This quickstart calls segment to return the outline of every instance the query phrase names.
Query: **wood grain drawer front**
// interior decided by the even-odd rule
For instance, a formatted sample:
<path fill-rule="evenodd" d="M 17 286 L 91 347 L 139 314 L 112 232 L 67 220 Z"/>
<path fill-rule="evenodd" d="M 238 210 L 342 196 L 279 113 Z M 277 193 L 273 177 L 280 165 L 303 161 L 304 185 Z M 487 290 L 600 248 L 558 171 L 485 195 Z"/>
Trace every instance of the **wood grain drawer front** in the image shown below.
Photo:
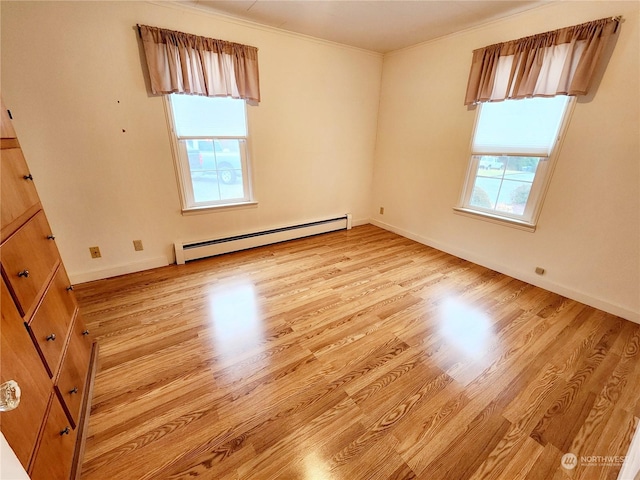
<path fill-rule="evenodd" d="M 39 203 L 39 198 L 32 178 L 20 148 L 2 149 L 2 154 L 0 172 L 0 178 L 2 198 L 0 209 L 0 223 L 3 230 L 12 222 L 17 219 L 25 212 Z"/>
<path fill-rule="evenodd" d="M 51 406 L 43 432 L 39 449 L 38 449 L 30 476 L 32 480 L 68 479 L 70 475 L 76 438 L 76 432 L 71 426 L 55 394 L 52 399 Z"/>
<path fill-rule="evenodd" d="M 56 390 L 68 415 L 73 427 L 77 426 L 84 393 L 91 353 L 92 339 L 87 330 L 81 317 L 78 315 L 74 323 L 73 329 L 70 335 L 68 347 L 63 362 L 56 386 Z"/>
<path fill-rule="evenodd" d="M 16 138 L 16 134 L 13 127 L 12 122 L 9 116 L 7 109 L 2 101 L 0 101 L 1 105 L 0 120 L 0 138 Z"/>
<path fill-rule="evenodd" d="M 40 428 L 44 419 L 49 398 L 52 393 L 53 382 L 49 379 L 27 331 L 4 282 L 0 280 L 1 295 L 0 300 L 2 317 L 0 327 L 0 384 L 10 380 L 15 380 L 21 388 L 21 403 L 15 410 L 0 413 L 0 428 L 5 437 L 26 470 L 34 448 Z"/>
<path fill-rule="evenodd" d="M 34 306 L 34 302 L 40 295 L 52 273 L 59 262 L 59 256 L 55 241 L 50 239 L 51 231 L 44 214 L 41 210 L 9 239 L 2 247 L 0 260 L 2 264 L 3 272 L 8 281 L 19 311 L 23 317 Z"/>
<path fill-rule="evenodd" d="M 53 378 L 57 370 L 66 342 L 67 334 L 76 309 L 76 303 L 72 292 L 68 290 L 70 286 L 63 266 L 61 264 L 56 274 L 29 325 L 30 331 L 37 346 L 44 360 L 49 376 Z"/>

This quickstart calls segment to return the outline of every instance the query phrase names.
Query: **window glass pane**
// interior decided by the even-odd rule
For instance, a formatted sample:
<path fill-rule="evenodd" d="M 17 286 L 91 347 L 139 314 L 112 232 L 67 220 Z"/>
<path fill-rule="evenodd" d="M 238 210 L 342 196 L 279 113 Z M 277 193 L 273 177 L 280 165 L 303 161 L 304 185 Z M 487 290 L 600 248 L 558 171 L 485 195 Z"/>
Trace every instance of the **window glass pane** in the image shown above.
<path fill-rule="evenodd" d="M 221 200 L 227 200 L 240 199 L 244 198 L 242 170 L 220 170 L 220 184 Z M 224 180 L 228 178 L 234 179 L 232 181 Z"/>
<path fill-rule="evenodd" d="M 475 154 L 489 153 L 518 154 L 526 154 L 547 156 L 550 154 L 558 133 L 569 96 L 557 96 L 552 98 L 534 98 L 518 100 L 509 100 L 482 104 L 472 148 Z"/>
<path fill-rule="evenodd" d="M 245 198 L 242 168 L 241 143 L 245 140 L 233 139 L 189 139 L 180 141 L 186 149 L 195 203 L 212 202 L 223 200 L 240 200 Z"/>
<path fill-rule="evenodd" d="M 524 212 L 540 160 L 536 157 L 510 157 L 476 156 L 477 166 L 476 176 L 469 204 L 475 207 L 521 216 Z"/>
<path fill-rule="evenodd" d="M 518 215 L 522 215 L 524 211 L 531 188 L 531 183 L 506 180 L 502 183 L 496 206 L 496 210 Z"/>
<path fill-rule="evenodd" d="M 477 156 L 478 162 L 478 176 L 495 177 L 502 177 L 504 168 L 507 161 L 507 157 L 483 156 Z"/>
<path fill-rule="evenodd" d="M 247 136 L 244 100 L 225 97 L 207 97 L 192 95 L 184 95 L 172 94 L 170 97 L 175 121 L 176 135 L 180 137 L 225 136 Z"/>
<path fill-rule="evenodd" d="M 491 210 L 495 208 L 496 203 L 501 184 L 501 179 L 482 177 L 477 177 L 473 189 L 470 201 L 470 205 L 472 206 Z"/>

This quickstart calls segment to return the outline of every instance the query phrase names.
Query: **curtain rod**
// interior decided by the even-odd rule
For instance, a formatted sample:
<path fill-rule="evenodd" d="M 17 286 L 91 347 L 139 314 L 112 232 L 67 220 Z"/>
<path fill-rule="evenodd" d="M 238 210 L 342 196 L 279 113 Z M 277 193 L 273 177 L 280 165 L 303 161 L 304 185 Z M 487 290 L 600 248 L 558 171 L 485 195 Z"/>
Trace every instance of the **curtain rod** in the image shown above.
<path fill-rule="evenodd" d="M 614 28 L 614 33 L 618 33 L 617 32 L 621 22 L 623 21 L 623 19 L 622 15 L 617 15 L 619 16 L 615 16 L 611 17 L 611 20 L 616 22 L 616 24 Z"/>

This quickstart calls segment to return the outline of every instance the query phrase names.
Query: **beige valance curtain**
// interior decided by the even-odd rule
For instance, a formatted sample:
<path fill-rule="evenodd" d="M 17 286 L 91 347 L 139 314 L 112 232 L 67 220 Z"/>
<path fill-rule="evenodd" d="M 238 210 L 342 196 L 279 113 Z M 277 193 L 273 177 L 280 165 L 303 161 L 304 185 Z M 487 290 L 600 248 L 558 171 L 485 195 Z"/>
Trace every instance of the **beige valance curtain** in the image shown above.
<path fill-rule="evenodd" d="M 615 32 L 620 18 L 607 18 L 515 40 L 488 46 L 474 51 L 465 100 L 465 105 L 487 101 L 538 96 L 552 96 L 560 94 L 573 95 L 587 95 L 594 72 L 608 41 Z"/>
<path fill-rule="evenodd" d="M 183 93 L 207 96 L 227 96 L 244 99 L 256 105 L 260 100 L 258 61 L 258 49 L 255 47 L 148 26 L 140 25 L 139 30 L 143 43 L 153 94 Z"/>

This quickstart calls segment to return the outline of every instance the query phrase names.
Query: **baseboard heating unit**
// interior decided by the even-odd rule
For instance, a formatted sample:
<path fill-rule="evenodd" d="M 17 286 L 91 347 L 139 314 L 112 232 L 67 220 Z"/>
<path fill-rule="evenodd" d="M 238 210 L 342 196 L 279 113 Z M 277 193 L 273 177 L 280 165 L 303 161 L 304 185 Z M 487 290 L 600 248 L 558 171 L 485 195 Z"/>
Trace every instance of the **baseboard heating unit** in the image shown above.
<path fill-rule="evenodd" d="M 294 225 L 281 227 L 263 231 L 254 232 L 223 238 L 185 243 L 178 241 L 174 243 L 176 259 L 176 264 L 183 264 L 188 261 L 204 258 L 247 249 L 281 242 L 339 230 L 350 230 L 352 222 L 351 213 L 341 216 Z"/>

